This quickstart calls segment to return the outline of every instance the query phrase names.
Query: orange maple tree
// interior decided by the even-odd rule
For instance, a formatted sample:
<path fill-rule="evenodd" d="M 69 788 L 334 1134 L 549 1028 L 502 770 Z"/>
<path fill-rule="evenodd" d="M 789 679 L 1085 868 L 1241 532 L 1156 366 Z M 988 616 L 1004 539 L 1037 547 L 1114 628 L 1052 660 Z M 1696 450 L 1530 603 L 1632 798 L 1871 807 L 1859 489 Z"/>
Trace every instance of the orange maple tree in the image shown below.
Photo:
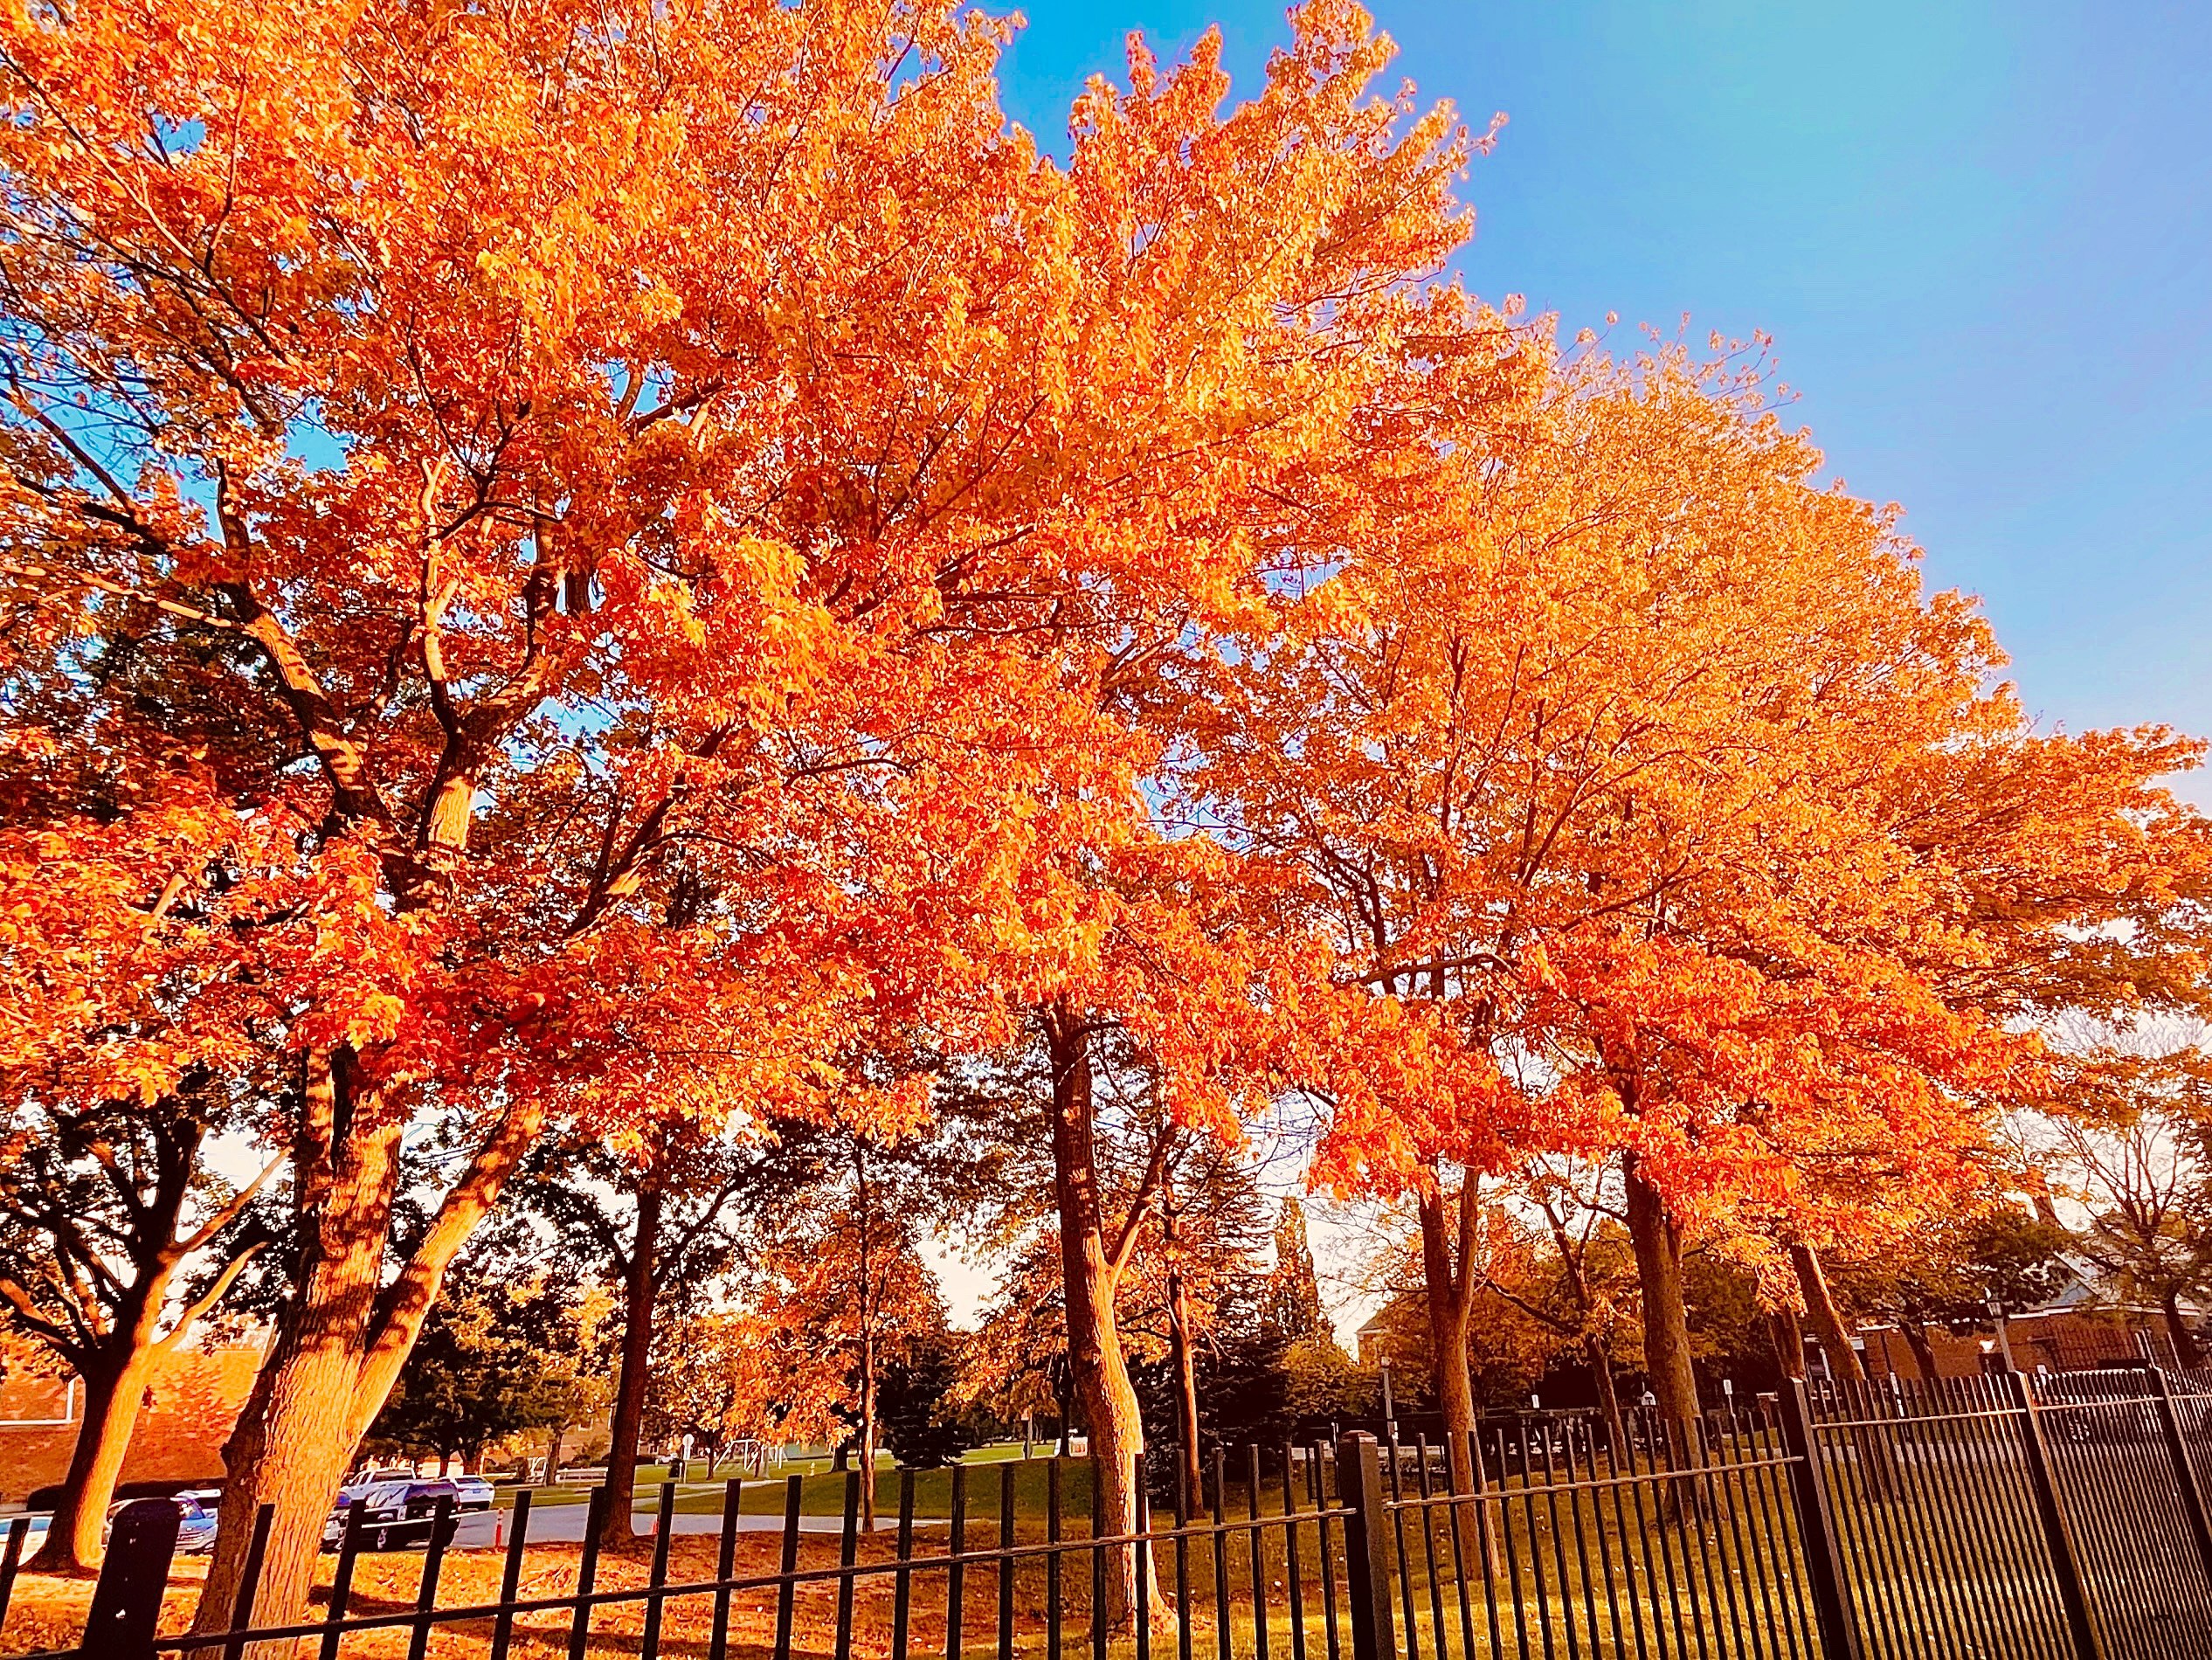
<path fill-rule="evenodd" d="M 307 896 L 245 917 L 250 973 L 211 936 L 190 999 L 259 999 L 278 1013 L 260 1031 L 300 1078 L 268 1120 L 298 1172 L 299 1287 L 229 1457 L 225 1518 L 201 1626 L 226 1619 L 257 1504 L 274 1504 L 259 1611 L 297 1612 L 332 1489 L 404 1359 L 448 1263 L 550 1115 L 819 1105 L 827 1055 L 876 1020 L 1003 1036 L 1017 1007 L 1073 1006 L 1120 914 L 1093 863 L 1140 841 L 1144 688 L 1188 643 L 1267 624 L 1275 570 L 1325 558 L 1359 495 L 1340 458 L 1481 390 L 1495 352 L 1455 294 L 1418 287 L 1464 229 L 1448 192 L 1466 140 L 1365 90 L 1389 50 L 1349 4 L 1310 6 L 1260 97 L 1223 116 L 1216 45 L 1166 75 L 1135 54 L 1130 92 L 1087 94 L 1065 168 L 1004 123 L 990 78 L 1004 29 L 931 3 L 749 9 L 537 0 L 496 10 L 162 0 L 0 13 L 11 116 L 0 151 L 25 232 L 7 299 L 0 559 L 20 666 L 79 699 L 72 752 L 136 800 L 178 798 L 226 837 L 260 836 L 275 875 Z M 406 1261 L 386 1264 L 402 1137 L 425 1112 L 474 1121 L 471 1152 Z M 166 892 L 225 885 L 221 864 L 181 847 L 107 883 L 107 927 L 185 928 Z M 57 799 L 52 833 L 73 842 L 93 827 Z M 64 948 L 55 917 L 25 951 Z"/>
<path fill-rule="evenodd" d="M 1310 596 L 1311 620 L 1237 667 L 1192 798 L 1226 837 L 1303 868 L 1304 909 L 1334 933 L 1340 983 L 1366 993 L 1316 1048 L 1310 1071 L 1333 1107 L 1318 1178 L 1417 1202 L 1441 1403 L 1454 1430 L 1471 1421 L 1464 1357 L 1474 1175 L 1545 1148 L 1620 1160 L 1640 1271 L 1648 1365 L 1667 1416 L 1689 1435 L 1697 1408 L 1682 1297 L 1683 1239 L 1807 1197 L 1880 1180 L 1883 1204 L 1905 1207 L 1948 1192 L 1984 1140 L 1992 1107 L 2022 1096 L 2036 1048 L 2015 1018 L 2063 992 L 2065 963 L 2112 953 L 2103 925 L 2139 917 L 2146 941 L 2187 932 L 2172 904 L 2202 829 L 2148 783 L 2190 752 L 2164 733 L 2037 738 L 1989 674 L 1998 660 L 1983 625 L 1956 595 L 1926 596 L 1891 515 L 1816 482 L 1819 454 L 1759 405 L 1756 376 L 1668 347 L 1620 365 L 1587 349 L 1559 362 L 1538 417 L 1463 451 L 1461 481 L 1383 557 L 1350 564 Z M 2036 824 L 2048 843 L 2032 878 L 2015 867 L 2028 851 L 1967 806 L 2033 755 L 2047 767 Z M 2192 960 L 2166 952 L 2168 979 L 2188 980 Z"/>

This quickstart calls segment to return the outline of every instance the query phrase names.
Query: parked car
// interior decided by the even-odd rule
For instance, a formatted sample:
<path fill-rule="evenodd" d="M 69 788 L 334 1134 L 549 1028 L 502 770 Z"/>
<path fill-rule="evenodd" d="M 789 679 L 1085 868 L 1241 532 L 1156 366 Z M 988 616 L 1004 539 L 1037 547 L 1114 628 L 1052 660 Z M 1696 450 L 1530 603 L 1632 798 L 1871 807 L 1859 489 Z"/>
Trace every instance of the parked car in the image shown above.
<path fill-rule="evenodd" d="M 429 1543 L 439 1499 L 452 1498 L 456 1511 L 461 1508 L 455 1482 L 448 1479 L 410 1480 L 364 1483 L 341 1490 L 338 1506 L 326 1524 L 322 1540 L 325 1549 L 336 1549 L 343 1537 L 350 1507 L 362 1507 L 363 1536 L 368 1548 L 380 1551 Z"/>
<path fill-rule="evenodd" d="M 449 1477 L 457 1494 L 456 1510 L 462 1511 L 480 1511 L 493 1509 L 496 1499 L 493 1484 L 480 1476 L 463 1475 Z"/>
<path fill-rule="evenodd" d="M 179 1553 L 197 1554 L 213 1551 L 217 1532 L 217 1506 L 213 1494 L 204 1496 L 197 1492 L 184 1492 L 173 1496 L 181 1511 L 176 1549 Z M 111 1525 L 114 1514 L 122 1507 L 119 1504 L 111 1509 L 109 1515 Z"/>

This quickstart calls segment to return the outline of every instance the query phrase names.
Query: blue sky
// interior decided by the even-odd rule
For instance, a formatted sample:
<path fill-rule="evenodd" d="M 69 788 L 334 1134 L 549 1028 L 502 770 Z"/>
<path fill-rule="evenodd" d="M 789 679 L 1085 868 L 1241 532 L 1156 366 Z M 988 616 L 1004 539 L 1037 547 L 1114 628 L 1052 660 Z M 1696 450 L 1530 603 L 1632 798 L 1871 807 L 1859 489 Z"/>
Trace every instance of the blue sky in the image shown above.
<path fill-rule="evenodd" d="M 2212 590 L 2212 1 L 1964 3 L 1946 0 L 1380 0 L 1378 19 L 1401 47 L 1396 70 L 1482 124 L 1497 109 L 1510 117 L 1495 156 L 1477 162 L 1463 190 L 1479 218 L 1460 270 L 1486 298 L 1517 292 L 1572 328 L 1621 319 L 1774 335 L 1780 370 L 1835 470 L 1862 495 L 1903 503 L 1934 582 L 1981 596 L 2032 712 L 2071 729 L 2157 720 L 2212 734 L 2212 666 L 2203 647 Z M 1063 149 L 1068 102 L 1089 73 L 1120 74 L 1123 37 L 1134 27 L 1168 53 L 1219 22 L 1241 90 L 1289 30 L 1275 0 L 1033 0 L 1004 72 L 1008 107 L 1052 148 Z M 2212 804 L 2212 780 L 2197 774 L 2184 792 Z"/>

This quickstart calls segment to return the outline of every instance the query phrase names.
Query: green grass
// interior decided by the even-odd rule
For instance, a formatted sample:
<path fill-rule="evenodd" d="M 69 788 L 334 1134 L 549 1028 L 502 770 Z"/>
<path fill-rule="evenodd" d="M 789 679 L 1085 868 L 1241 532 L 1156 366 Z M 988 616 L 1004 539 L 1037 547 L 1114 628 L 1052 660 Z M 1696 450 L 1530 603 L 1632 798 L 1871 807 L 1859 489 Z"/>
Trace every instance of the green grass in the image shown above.
<path fill-rule="evenodd" d="M 1019 1442 L 973 1449 L 962 1462 L 967 1468 L 965 1511 L 971 1529 L 998 1525 L 1003 1470 L 1013 1471 L 1016 1522 L 1043 1521 L 1047 1509 L 1050 1459 L 1040 1456 L 1024 1462 Z M 796 1475 L 801 1481 L 800 1511 L 811 1517 L 842 1515 L 847 1477 L 824 1458 L 789 1462 L 776 1477 L 745 1479 L 741 1501 L 742 1514 L 781 1515 L 785 1508 L 788 1478 Z M 950 1517 L 953 1471 L 944 1468 L 915 1471 L 916 1516 L 942 1520 Z M 679 1482 L 676 1508 L 686 1514 L 719 1514 L 723 1507 L 725 1478 Z M 1077 1459 L 1065 1463 L 1062 1477 L 1062 1512 L 1070 1518 L 1087 1518 L 1091 1501 L 1089 1461 Z M 666 1477 L 666 1465 L 643 1464 L 637 1470 L 632 1509 L 649 1511 L 659 1504 L 659 1488 Z M 880 1520 L 898 1514 L 901 1472 L 886 1463 L 876 1471 L 876 1504 Z M 531 1489 L 533 1507 L 585 1503 L 589 1488 L 567 1485 Z M 511 1509 L 516 1487 L 500 1489 L 496 1503 Z"/>

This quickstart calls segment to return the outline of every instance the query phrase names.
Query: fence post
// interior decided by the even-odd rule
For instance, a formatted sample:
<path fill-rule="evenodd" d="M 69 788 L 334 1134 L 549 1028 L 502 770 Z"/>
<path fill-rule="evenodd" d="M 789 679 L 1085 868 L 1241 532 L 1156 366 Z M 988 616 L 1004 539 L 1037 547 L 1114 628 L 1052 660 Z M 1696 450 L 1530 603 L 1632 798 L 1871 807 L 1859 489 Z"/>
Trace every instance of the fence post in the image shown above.
<path fill-rule="evenodd" d="M 1807 1381 L 1801 1377 L 1787 1377 L 1777 1401 L 1786 1449 L 1793 1461 L 1790 1467 L 1791 1491 L 1821 1650 L 1827 1660 L 1861 1660 L 1862 1650 L 1849 1597 L 1845 1566 L 1813 1424 Z"/>
<path fill-rule="evenodd" d="M 107 1660 L 152 1660 L 154 1642 L 181 1521 L 181 1508 L 173 1499 L 134 1500 L 116 1514 L 85 1627 L 81 1652 Z"/>
<path fill-rule="evenodd" d="M 2090 1608 L 2079 1559 L 2056 1489 L 2053 1468 L 2030 1378 L 2015 1368 L 2004 1372 L 2023 1420 L 2022 1439 L 2037 1510 L 2053 1565 L 2073 1647 L 2078 1660 L 2103 1660 L 2101 1645 Z"/>
<path fill-rule="evenodd" d="M 2209 1522 L 2203 1493 L 2185 1441 L 2176 1405 L 2163 1367 L 2154 1365 L 2149 1369 L 2156 1385 L 2155 1399 L 2180 1491 L 2194 1539 L 2209 1581 L 2212 1581 L 2212 1522 Z"/>
<path fill-rule="evenodd" d="M 1339 1498 L 1349 1512 L 1344 1520 L 1346 1573 L 1353 1660 L 1397 1660 L 1391 1595 L 1391 1558 L 1386 1497 L 1376 1439 L 1363 1431 L 1342 1435 L 1336 1449 Z"/>

